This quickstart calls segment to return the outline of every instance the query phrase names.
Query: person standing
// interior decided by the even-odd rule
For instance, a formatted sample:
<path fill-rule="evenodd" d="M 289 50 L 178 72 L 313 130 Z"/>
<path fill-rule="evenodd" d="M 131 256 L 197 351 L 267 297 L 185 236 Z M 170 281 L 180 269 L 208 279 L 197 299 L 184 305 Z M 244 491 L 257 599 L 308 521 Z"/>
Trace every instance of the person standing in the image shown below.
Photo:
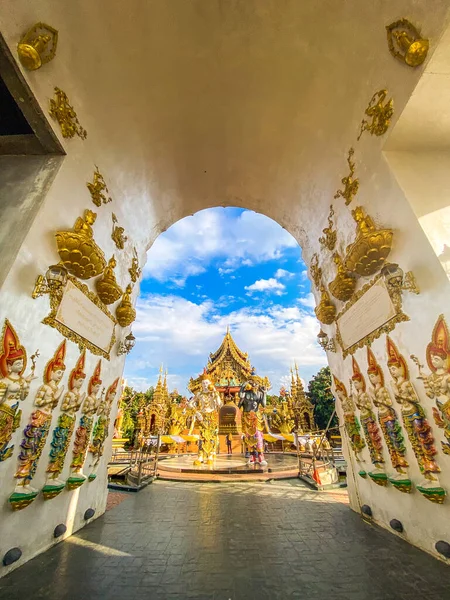
<path fill-rule="evenodd" d="M 227 453 L 230 454 L 232 454 L 232 444 L 231 435 L 228 433 L 226 436 L 227 449 Z"/>

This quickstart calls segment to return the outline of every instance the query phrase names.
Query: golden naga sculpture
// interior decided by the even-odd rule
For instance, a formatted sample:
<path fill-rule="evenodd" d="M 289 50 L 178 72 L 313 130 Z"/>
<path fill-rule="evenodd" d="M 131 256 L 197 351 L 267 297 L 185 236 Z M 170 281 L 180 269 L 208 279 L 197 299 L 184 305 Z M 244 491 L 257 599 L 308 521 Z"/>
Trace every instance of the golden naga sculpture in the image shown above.
<path fill-rule="evenodd" d="M 356 279 L 353 274 L 349 273 L 345 268 L 341 257 L 337 251 L 333 255 L 333 259 L 337 267 L 338 272 L 334 280 L 328 286 L 331 293 L 335 298 L 344 302 L 350 299 L 352 296 L 356 286 Z"/>
<path fill-rule="evenodd" d="M 57 120 L 60 126 L 62 135 L 65 138 L 72 138 L 77 135 L 84 140 L 87 138 L 87 132 L 78 121 L 77 114 L 69 102 L 67 95 L 59 88 L 55 86 L 55 98 L 50 100 L 50 108 L 49 113 L 53 118 Z"/>
<path fill-rule="evenodd" d="M 332 219 L 334 215 L 334 209 L 332 205 L 330 207 L 330 212 L 328 218 L 328 227 L 323 229 L 324 236 L 319 238 L 319 242 L 321 246 L 329 250 L 330 252 L 333 251 L 336 245 L 337 238 L 337 234 L 336 230 L 333 230 L 333 221 Z"/>
<path fill-rule="evenodd" d="M 76 277 L 85 280 L 89 279 L 100 274 L 105 270 L 106 262 L 103 252 L 96 243 L 93 238 L 93 231 L 92 226 L 96 220 L 97 214 L 88 209 L 84 213 L 84 217 L 78 217 L 72 231 L 56 232 L 55 236 L 61 261 L 67 271 Z"/>
<path fill-rule="evenodd" d="M 414 67 L 420 66 L 424 61 L 427 55 L 429 48 L 429 41 L 422 38 L 419 32 L 407 19 L 403 18 L 386 26 L 389 51 L 394 57 L 403 62 L 409 66 Z"/>
<path fill-rule="evenodd" d="M 347 247 L 344 266 L 347 271 L 352 272 L 364 277 L 371 276 L 381 269 L 390 253 L 393 239 L 393 231 L 389 229 L 377 229 L 372 218 L 364 213 L 362 207 L 357 207 L 352 211 L 352 215 L 356 222 L 357 226 L 357 235 L 355 241 Z"/>
<path fill-rule="evenodd" d="M 97 294 L 101 301 L 106 305 L 114 303 L 122 296 L 123 292 L 119 285 L 117 283 L 114 270 L 117 264 L 114 254 L 109 261 L 108 265 L 105 269 L 101 278 L 96 283 Z"/>
<path fill-rule="evenodd" d="M 320 291 L 321 291 L 321 298 L 319 303 L 315 309 L 316 316 L 321 323 L 329 325 L 333 323 L 335 319 L 336 313 L 336 306 L 332 302 L 330 298 L 329 294 L 322 284 Z"/>
<path fill-rule="evenodd" d="M 126 242 L 128 238 L 124 234 L 124 228 L 118 225 L 118 221 L 116 215 L 112 212 L 112 217 L 113 225 L 111 237 L 113 240 L 117 248 L 123 250 Z"/>
<path fill-rule="evenodd" d="M 350 171 L 348 176 L 341 179 L 341 181 L 344 186 L 344 190 L 338 190 L 334 196 L 334 199 L 339 199 L 337 198 L 343 197 L 346 205 L 349 205 L 357 193 L 359 189 L 359 178 L 354 178 L 355 168 L 355 164 L 352 159 L 355 150 L 351 147 L 348 153 L 347 161 Z"/>
<path fill-rule="evenodd" d="M 27 70 L 37 70 L 44 64 L 49 62 L 55 57 L 58 39 L 58 31 L 45 23 L 39 22 L 32 27 L 22 38 L 18 44 L 17 49 L 20 61 Z"/>
<path fill-rule="evenodd" d="M 321 285 L 322 274 L 322 270 L 319 264 L 318 260 L 318 256 L 315 252 L 311 258 L 310 267 L 310 274 L 316 288 L 316 289 L 320 289 Z"/>
<path fill-rule="evenodd" d="M 142 273 L 142 271 L 140 267 L 139 266 L 139 262 L 137 252 L 135 247 L 133 247 L 133 256 L 131 266 L 128 270 L 130 274 L 131 282 L 136 283 L 140 277 Z"/>
<path fill-rule="evenodd" d="M 121 327 L 126 327 L 134 321 L 136 317 L 136 311 L 133 307 L 131 300 L 132 287 L 130 283 L 126 289 L 123 295 L 121 302 L 116 309 L 116 317 L 118 322 Z"/>
<path fill-rule="evenodd" d="M 393 99 L 386 100 L 388 91 L 384 89 L 374 93 L 364 114 L 372 120 L 363 119 L 361 123 L 360 132 L 357 139 L 358 141 L 366 130 L 372 135 L 381 136 L 385 134 L 388 129 L 394 112 L 393 105 Z"/>
<path fill-rule="evenodd" d="M 104 179 L 97 166 L 96 167 L 93 182 L 85 183 L 91 195 L 92 201 L 99 208 L 102 204 L 106 204 L 112 202 L 112 198 L 108 196 L 109 192 Z"/>

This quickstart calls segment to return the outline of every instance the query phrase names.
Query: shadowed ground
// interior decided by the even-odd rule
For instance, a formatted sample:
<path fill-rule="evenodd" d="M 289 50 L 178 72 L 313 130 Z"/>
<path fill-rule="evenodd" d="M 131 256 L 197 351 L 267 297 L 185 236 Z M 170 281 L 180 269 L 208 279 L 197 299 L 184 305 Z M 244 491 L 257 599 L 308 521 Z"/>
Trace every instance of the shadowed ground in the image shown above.
<path fill-rule="evenodd" d="M 288 598 L 342 600 L 450 599 L 450 568 L 385 531 L 364 523 L 359 516 L 349 509 L 346 495 L 341 492 L 321 493 L 311 491 L 298 482 L 211 484 L 158 481 L 138 494 L 111 496 L 111 510 L 74 536 L 31 561 L 0 581 L 0 599 L 47 598 L 52 600 L 161 599 L 284 599 Z"/>

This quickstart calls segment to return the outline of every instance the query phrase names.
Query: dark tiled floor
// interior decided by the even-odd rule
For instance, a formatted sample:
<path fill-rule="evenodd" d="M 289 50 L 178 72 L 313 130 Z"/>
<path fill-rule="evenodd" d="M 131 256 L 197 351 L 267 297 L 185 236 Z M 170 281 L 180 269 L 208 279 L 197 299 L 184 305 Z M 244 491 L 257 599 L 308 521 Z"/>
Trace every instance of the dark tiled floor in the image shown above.
<path fill-rule="evenodd" d="M 189 599 L 277 599 L 298 598 L 304 600 L 325 599 L 329 600 L 450 599 L 450 568 L 385 531 L 366 524 L 334 495 L 319 494 L 305 489 L 297 482 L 214 484 L 179 483 L 158 481 L 137 495 L 133 495 L 67 541 L 56 546 L 0 581 L 0 600 L 44 599 L 61 600 Z"/>

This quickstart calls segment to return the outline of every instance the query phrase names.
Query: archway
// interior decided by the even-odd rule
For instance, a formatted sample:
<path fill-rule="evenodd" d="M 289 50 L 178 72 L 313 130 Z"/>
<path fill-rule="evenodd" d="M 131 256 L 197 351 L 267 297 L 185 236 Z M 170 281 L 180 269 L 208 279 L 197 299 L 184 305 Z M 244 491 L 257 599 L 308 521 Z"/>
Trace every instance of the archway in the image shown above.
<path fill-rule="evenodd" d="M 160 233 L 185 216 L 215 205 L 238 206 L 266 214 L 288 230 L 302 247 L 307 266 L 317 253 L 322 274 L 313 293 L 318 304 L 338 272 L 327 247 L 320 243 L 333 202 L 332 229 L 337 230 L 337 249 L 344 257 L 362 228 L 394 232 L 389 260 L 416 276 L 421 295 L 400 294 L 398 276 L 391 278 L 409 321 L 398 319 L 390 333 L 389 358 L 382 303 L 369 302 L 356 319 L 347 318 L 347 342 L 340 346 L 335 320 L 323 326 L 329 342 L 328 360 L 341 390 L 337 406 L 343 424 L 343 408 L 350 414 L 349 379 L 359 374 L 346 350 L 364 340 L 353 356 L 369 387 L 368 370 L 382 371 L 387 385 L 391 381 L 388 360 L 398 351 L 408 367 L 409 376 L 430 423 L 435 402 L 416 378 L 417 368 L 410 355 L 425 365 L 429 346 L 438 345 L 441 353 L 449 351 L 442 319 L 433 334 L 439 315 L 448 313 L 449 284 L 417 218 L 381 154 L 386 140 L 423 73 L 392 58 L 386 45 L 385 26 L 399 18 L 391 3 L 329 3 L 319 12 L 318 4 L 286 0 L 281 11 L 277 1 L 224 2 L 217 0 L 129 2 L 129 18 L 124 19 L 122 2 L 84 2 L 68 11 L 63 6 L 35 3 L 35 18 L 51 20 L 60 32 L 60 43 L 55 60 L 34 73 L 21 70 L 44 115 L 56 86 L 65 91 L 88 138 L 64 138 L 56 119 L 48 122 L 67 155 L 28 231 L 1 290 L 2 327 L 7 318 L 17 333 L 14 350 L 28 353 L 28 376 L 37 347 L 41 353 L 22 408 L 20 424 L 10 437 L 15 451 L 1 464 L 2 518 L 1 555 L 13 548 L 23 548 L 23 562 L 49 545 L 55 527 L 64 523 L 66 536 L 86 524 L 85 514 L 98 516 L 105 510 L 105 453 L 95 478 L 75 493 L 66 489 L 49 501 L 29 497 L 33 504 L 17 517 L 7 502 L 14 489 L 23 433 L 36 409 L 35 397 L 46 376 L 46 366 L 66 339 L 64 385 L 81 356 L 75 336 L 48 325 L 49 295 L 31 298 L 36 279 L 59 261 L 54 232 L 69 232 L 87 208 L 98 213 L 91 235 L 108 260 L 117 259 L 116 277 L 122 289 L 129 285 L 134 246 L 142 267 L 146 251 Z M 435 543 L 450 539 L 448 506 L 437 507 L 429 500 L 417 456 L 401 418 L 401 406 L 392 398 L 404 436 L 408 481 L 418 494 L 399 494 L 401 484 L 389 444 L 382 440 L 386 479 L 375 481 L 366 475 L 374 470 L 367 446 L 362 452 L 365 467 L 360 477 L 352 446 L 345 451 L 355 474 L 350 490 L 353 509 L 366 505 L 376 522 L 389 529 L 392 519 L 401 520 L 410 542 L 436 554 Z M 430 58 L 448 22 L 448 3 L 437 1 L 431 14 L 418 2 L 404 2 L 407 17 L 422 28 L 431 42 Z M 107 389 L 122 373 L 124 358 L 115 342 L 109 359 L 88 349 L 85 365 L 86 381 L 102 379 Z M 29 23 L 29 1 L 17 0 L 6 5 L 2 18 L 2 32 L 12 56 Z M 394 113 L 384 130 L 367 131 L 357 140 L 370 99 L 383 88 L 394 102 Z M 45 488 L 50 447 L 60 414 L 59 404 L 52 409 L 34 482 L 36 490 Z M 441 471 L 438 489 L 450 488 L 446 448 L 448 429 L 440 420 L 431 425 Z M 342 179 L 349 176 L 348 158 L 351 147 L 360 190 L 347 206 L 342 196 Z M 96 164 L 109 189 L 98 207 L 85 184 L 93 182 Z M 380 306 L 376 330 L 379 337 L 367 333 L 366 313 L 371 306 Z M 128 239 L 121 250 L 111 237 L 112 213 Z M 355 295 L 380 274 L 380 268 L 369 277 L 358 276 Z M 129 329 L 117 327 L 118 341 L 123 343 Z M 86 281 L 87 290 L 95 296 L 96 278 Z M 69 480 L 71 459 L 66 460 L 62 477 Z M 372 220 L 361 220 L 361 213 L 351 214 L 358 205 Z M 82 320 L 94 329 L 102 317 Z M 336 301 L 336 314 L 344 309 L 343 301 Z M 442 492 L 436 492 L 432 501 L 443 500 Z M 139 292 L 135 284 L 131 297 L 134 302 Z M 75 434 L 68 447 L 72 457 Z M 101 356 L 101 379 L 96 367 Z"/>

